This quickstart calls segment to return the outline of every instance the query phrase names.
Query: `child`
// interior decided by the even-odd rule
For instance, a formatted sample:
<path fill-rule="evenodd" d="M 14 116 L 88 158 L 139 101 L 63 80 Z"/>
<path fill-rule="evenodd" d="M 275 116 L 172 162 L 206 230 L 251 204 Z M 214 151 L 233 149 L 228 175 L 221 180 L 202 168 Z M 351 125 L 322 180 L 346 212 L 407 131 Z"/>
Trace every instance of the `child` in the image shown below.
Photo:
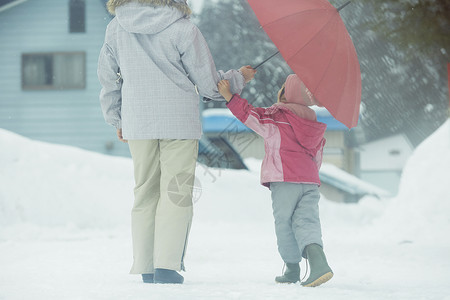
<path fill-rule="evenodd" d="M 318 206 L 320 195 L 318 189 L 320 183 L 318 171 L 321 164 L 323 148 L 325 142 L 324 135 L 326 125 L 317 121 L 315 112 L 307 106 L 319 104 L 297 75 L 289 75 L 278 93 L 278 102 L 268 108 L 255 108 L 237 94 L 233 95 L 230 91 L 229 81 L 221 80 L 218 85 L 219 92 L 228 101 L 227 106 L 235 116 L 247 126 L 265 139 L 265 155 L 261 169 L 261 183 L 270 188 L 272 195 L 272 202 L 278 248 L 280 254 L 286 265 L 286 269 L 283 275 L 275 278 L 277 283 L 295 283 L 300 280 L 300 269 L 299 264 L 303 256 L 308 259 L 311 269 L 309 278 L 300 284 L 304 286 L 317 286 L 331 279 L 333 273 L 327 262 L 322 248 L 321 229 Z"/>

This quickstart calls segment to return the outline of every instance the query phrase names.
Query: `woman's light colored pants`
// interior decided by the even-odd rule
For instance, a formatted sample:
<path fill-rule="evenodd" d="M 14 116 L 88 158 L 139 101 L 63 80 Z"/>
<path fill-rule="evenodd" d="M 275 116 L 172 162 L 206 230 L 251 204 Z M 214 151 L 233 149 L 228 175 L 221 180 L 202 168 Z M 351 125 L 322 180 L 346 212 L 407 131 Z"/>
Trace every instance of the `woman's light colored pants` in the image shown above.
<path fill-rule="evenodd" d="M 133 255 L 134 261 L 130 273 L 139 274 L 154 273 L 154 268 L 160 268 L 179 271 L 184 269 L 184 257 L 193 214 L 192 196 L 198 150 L 198 140 L 128 140 L 134 167 L 135 186 L 134 190 L 135 200 L 131 215 L 132 225 Z"/>
<path fill-rule="evenodd" d="M 272 196 L 272 201 L 273 213 L 275 221 L 275 228 L 279 253 L 285 263 L 297 263 L 301 261 L 303 252 L 305 247 L 310 244 L 317 244 L 323 247 L 318 203 L 320 198 L 317 184 L 306 184 L 283 182 L 276 182 L 270 184 Z"/>

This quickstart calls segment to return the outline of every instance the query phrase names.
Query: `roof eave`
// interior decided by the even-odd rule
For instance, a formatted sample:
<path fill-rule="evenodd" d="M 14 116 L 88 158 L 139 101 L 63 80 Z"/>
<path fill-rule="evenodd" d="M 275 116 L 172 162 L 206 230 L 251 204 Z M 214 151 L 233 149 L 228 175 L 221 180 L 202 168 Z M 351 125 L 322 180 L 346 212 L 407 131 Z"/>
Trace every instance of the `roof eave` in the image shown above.
<path fill-rule="evenodd" d="M 29 0 L 17 0 L 12 2 L 11 2 L 0 7 L 0 13 L 5 11 L 9 9 L 25 2 Z"/>

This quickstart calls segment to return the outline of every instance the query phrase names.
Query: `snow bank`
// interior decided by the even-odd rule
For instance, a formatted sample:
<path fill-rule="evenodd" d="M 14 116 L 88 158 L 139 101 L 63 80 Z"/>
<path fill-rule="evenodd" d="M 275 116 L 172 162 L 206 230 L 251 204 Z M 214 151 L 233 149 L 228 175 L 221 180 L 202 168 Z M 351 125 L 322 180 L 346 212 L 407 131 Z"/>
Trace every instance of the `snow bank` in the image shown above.
<path fill-rule="evenodd" d="M 133 177 L 131 160 L 124 158 L 107 156 L 67 146 L 57 145 L 34 141 L 0 129 L 0 226 L 27 223 L 43 226 L 59 226 L 74 225 L 78 227 L 97 227 L 101 228 L 128 224 L 129 212 L 133 198 L 132 190 L 133 186 Z"/>
<path fill-rule="evenodd" d="M 381 222 L 390 224 L 391 234 L 395 234 L 408 241 L 425 240 L 423 241 L 443 242 L 450 246 L 450 239 L 447 234 L 443 235 L 443 232 L 448 232 L 450 228 L 450 188 L 449 184 L 450 162 L 450 121 L 447 121 L 418 147 L 409 159 L 403 171 L 398 195 L 387 208 Z"/>
<path fill-rule="evenodd" d="M 131 209 L 134 197 L 133 192 L 134 183 L 132 159 L 108 156 L 72 147 L 45 143 L 31 140 L 5 130 L 0 130 L 0 225 L 9 225 L 30 224 L 49 227 L 64 226 L 83 228 L 107 228 L 121 226 L 129 226 Z M 198 164 L 196 174 L 197 179 L 194 194 L 196 220 L 203 222 L 221 222 L 225 223 L 236 222 L 256 222 L 271 217 L 270 195 L 267 189 L 259 185 L 259 161 L 249 160 L 249 164 L 253 165 L 255 171 L 223 170 L 211 168 Z M 239 186 L 249 187 L 242 192 L 235 188 L 238 179 Z"/>

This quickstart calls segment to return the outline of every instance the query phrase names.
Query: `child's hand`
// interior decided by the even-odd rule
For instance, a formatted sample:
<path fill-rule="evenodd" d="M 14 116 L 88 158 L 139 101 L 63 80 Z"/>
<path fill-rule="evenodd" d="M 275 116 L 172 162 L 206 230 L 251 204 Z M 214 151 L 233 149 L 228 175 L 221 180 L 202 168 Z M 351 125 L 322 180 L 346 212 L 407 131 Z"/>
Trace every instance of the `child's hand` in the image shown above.
<path fill-rule="evenodd" d="M 229 102 L 233 96 L 230 90 L 230 84 L 228 80 L 221 80 L 218 84 L 218 89 L 220 94 L 225 98 L 227 102 Z"/>
<path fill-rule="evenodd" d="M 245 66 L 242 66 L 239 70 L 242 74 L 245 80 L 245 83 L 247 83 L 253 79 L 256 73 L 256 70 L 254 69 L 249 65 Z"/>

